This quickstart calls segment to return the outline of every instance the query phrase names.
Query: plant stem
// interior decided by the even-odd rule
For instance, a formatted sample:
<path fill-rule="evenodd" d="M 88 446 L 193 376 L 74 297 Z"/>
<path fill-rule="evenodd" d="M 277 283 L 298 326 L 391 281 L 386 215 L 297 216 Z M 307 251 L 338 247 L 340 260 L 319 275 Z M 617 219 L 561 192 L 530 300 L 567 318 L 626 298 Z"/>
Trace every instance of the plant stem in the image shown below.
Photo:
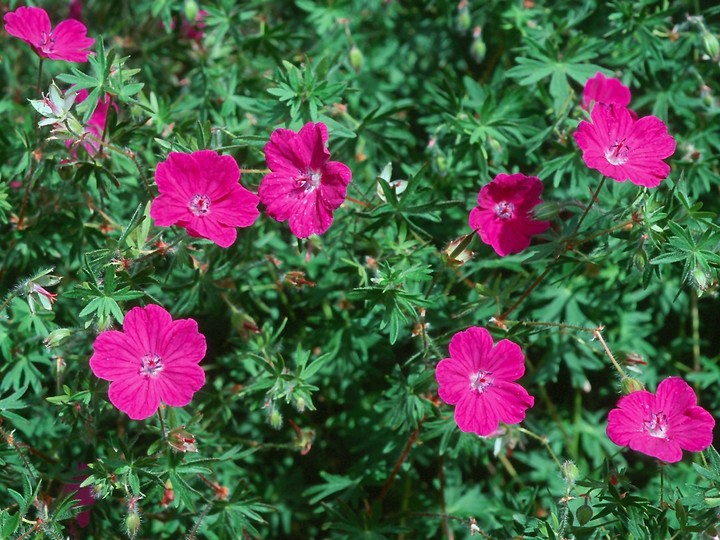
<path fill-rule="evenodd" d="M 550 446 L 547 437 L 539 435 L 525 428 L 518 426 L 517 428 L 520 432 L 525 434 L 539 441 L 543 444 L 553 460 L 557 465 L 562 470 L 562 465 L 559 459 L 555 453 Z"/>
<path fill-rule="evenodd" d="M 596 190 L 593 194 L 590 203 L 586 206 L 585 210 L 577 224 L 571 236 L 573 236 L 579 231 L 580 227 L 590 210 L 596 200 L 598 195 L 604 184 L 606 180 L 606 176 L 603 176 Z"/>
<path fill-rule="evenodd" d="M 417 439 L 421 425 L 424 419 L 418 421 L 418 425 L 412 433 L 405 446 L 401 454 L 395 464 L 388 478 L 382 487 L 381 492 L 378 498 L 378 501 L 382 501 L 389 491 L 395 478 L 399 472 L 402 465 L 406 459 L 413 445 Z"/>
<path fill-rule="evenodd" d="M 36 96 L 40 94 L 41 94 L 41 90 L 42 70 L 44 61 L 44 57 L 39 59 L 38 69 L 38 73 L 36 87 Z"/>
<path fill-rule="evenodd" d="M 157 413 L 161 430 L 163 442 L 167 440 L 167 433 L 162 413 L 162 407 L 157 408 Z"/>
<path fill-rule="evenodd" d="M 542 281 L 548 274 L 553 266 L 548 266 L 532 283 L 523 293 L 514 304 L 498 317 L 496 319 L 502 322 L 504 322 L 507 316 L 509 316 L 528 296 Z"/>
<path fill-rule="evenodd" d="M 690 293 L 691 305 L 692 337 L 693 372 L 701 372 L 700 329 L 699 310 L 698 301 L 698 297 L 695 290 L 691 289 Z M 694 385 L 696 393 L 699 393 L 700 385 L 697 380 Z"/>
<path fill-rule="evenodd" d="M 615 368 L 623 379 L 627 376 L 613 355 L 601 334 L 603 327 L 599 326 L 593 333 L 594 338 L 598 339 L 612 363 Z"/>
<path fill-rule="evenodd" d="M 241 174 L 242 173 L 253 174 L 267 174 L 271 172 L 271 170 L 269 169 L 240 169 Z"/>

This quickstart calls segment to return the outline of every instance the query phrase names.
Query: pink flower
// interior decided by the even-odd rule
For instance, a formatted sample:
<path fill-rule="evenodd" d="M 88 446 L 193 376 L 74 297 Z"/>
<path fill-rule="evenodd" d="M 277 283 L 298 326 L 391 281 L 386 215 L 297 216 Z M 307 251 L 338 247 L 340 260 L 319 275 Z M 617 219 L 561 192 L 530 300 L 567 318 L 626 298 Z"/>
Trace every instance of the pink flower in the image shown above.
<path fill-rule="evenodd" d="M 664 380 L 659 384 L 655 395 L 645 390 L 635 391 L 621 398 L 618 403 L 618 408 L 611 410 L 608 416 L 607 436 L 618 446 L 628 446 L 632 449 L 669 463 L 678 462 L 682 457 L 682 449 L 694 452 L 702 451 L 712 444 L 715 421 L 708 411 L 696 405 L 696 397 L 691 387 L 682 378 L 672 377 Z"/>
<path fill-rule="evenodd" d="M 596 103 L 613 104 L 622 107 L 627 107 L 631 99 L 631 91 L 617 79 L 613 78 L 606 78 L 600 71 L 592 78 L 588 79 L 584 87 L 582 108 L 590 111 L 592 102 Z"/>
<path fill-rule="evenodd" d="M 210 14 L 205 10 L 200 9 L 198 12 L 194 22 L 190 22 L 183 16 L 180 31 L 181 36 L 189 40 L 202 41 L 206 24 L 204 21 L 205 17 Z"/>
<path fill-rule="evenodd" d="M 486 437 L 496 433 L 500 423 L 515 424 L 524 420 L 526 410 L 534 405 L 534 400 L 521 385 L 514 382 L 524 374 L 524 356 L 517 344 L 504 339 L 494 345 L 489 332 L 482 327 L 472 327 L 454 335 L 449 346 L 450 357 L 439 362 L 436 368 L 436 377 L 439 384 L 438 394 L 443 401 L 456 407 L 454 416 L 457 424 L 462 431 Z"/>
<path fill-rule="evenodd" d="M 95 44 L 95 39 L 87 37 L 87 29 L 84 24 L 72 18 L 61 22 L 53 30 L 47 13 L 43 8 L 29 7 L 20 7 L 13 12 L 6 13 L 4 17 L 6 32 L 12 36 L 20 38 L 31 46 L 38 56 L 55 60 L 63 60 L 71 62 L 86 62 L 91 51 L 84 50 Z"/>
<path fill-rule="evenodd" d="M 99 98 L 95 109 L 83 131 L 93 137 L 84 137 L 80 139 L 80 143 L 86 150 L 90 156 L 94 156 L 100 149 L 100 143 L 98 140 L 102 139 L 107 120 L 107 116 L 110 106 L 112 100 L 110 95 L 106 94 L 104 99 Z M 86 100 L 88 96 L 88 92 L 85 88 L 78 91 L 75 103 L 79 104 Z M 78 141 L 66 140 L 66 147 L 70 148 L 73 144 L 77 144 Z M 113 105 L 117 112 L 117 104 Z M 76 157 L 76 153 L 73 150 L 73 156 Z"/>
<path fill-rule="evenodd" d="M 89 524 L 91 512 L 89 507 L 95 503 L 95 499 L 93 495 L 93 488 L 90 486 L 81 487 L 81 483 L 88 477 L 88 474 L 83 472 L 75 478 L 76 482 L 67 484 L 63 488 L 63 493 L 76 492 L 72 497 L 77 502 L 72 507 L 83 506 L 87 508 L 80 512 L 75 516 L 75 520 L 78 526 L 85 529 Z M 77 468 L 83 471 L 87 471 L 88 467 L 83 463 Z M 73 536 L 78 536 L 74 532 Z M 71 530 L 74 528 L 71 524 Z"/>
<path fill-rule="evenodd" d="M 543 190 L 543 185 L 539 178 L 518 173 L 513 175 L 499 174 L 489 183 L 482 187 L 478 195 L 478 206 L 471 211 L 469 217 L 469 226 L 479 233 L 483 242 L 492 246 L 498 255 L 502 256 L 523 251 L 529 246 L 533 235 L 542 233 L 549 228 L 550 222 L 535 220 L 530 213 L 541 201 L 540 196 Z"/>
<path fill-rule="evenodd" d="M 257 208 L 259 200 L 257 196 L 239 184 L 240 172 L 238 165 L 231 156 L 219 154 L 212 150 L 200 150 L 190 154 L 173 152 L 169 154 L 167 160 L 158 164 L 155 179 L 160 195 L 152 201 L 150 213 L 158 226 L 178 225 L 185 228 L 189 235 L 208 239 L 223 247 L 230 247 L 237 238 L 236 227 L 247 227 L 253 224 L 259 215 Z"/>
<path fill-rule="evenodd" d="M 583 151 L 583 159 L 588 167 L 599 171 L 606 176 L 621 182 L 628 180 L 634 184 L 647 187 L 657 187 L 668 175 L 671 167 L 662 160 L 674 154 L 676 144 L 675 139 L 668 133 L 666 125 L 657 117 L 651 116 L 634 119 L 629 110 L 621 106 L 599 104 L 591 110 L 592 123 L 582 120 L 573 136 L 576 142 Z"/>
<path fill-rule="evenodd" d="M 280 222 L 288 220 L 291 232 L 299 238 L 305 238 L 313 234 L 323 234 L 332 224 L 332 212 L 340 206 L 345 199 L 347 187 L 352 177 L 351 171 L 345 164 L 329 160 L 330 154 L 326 146 L 328 136 L 326 124 L 321 123 L 306 123 L 298 133 L 287 129 L 276 129 L 265 147 L 265 154 L 267 163 L 272 172 L 264 177 L 259 187 L 258 194 L 269 216 Z"/>
<path fill-rule="evenodd" d="M 192 319 L 181 319 L 173 321 L 170 314 L 163 308 L 157 305 L 149 305 L 144 308 L 136 307 L 127 312 L 123 325 L 124 332 L 112 330 L 100 333 L 94 343 L 94 353 L 89 362 L 93 373 L 98 377 L 111 382 L 108 393 L 110 402 L 134 420 L 144 419 L 156 413 L 161 401 L 173 407 L 183 407 L 191 401 L 194 393 L 202 387 L 205 381 L 204 370 L 197 364 L 204 358 L 206 351 L 205 337 L 199 333 L 196 321 Z"/>

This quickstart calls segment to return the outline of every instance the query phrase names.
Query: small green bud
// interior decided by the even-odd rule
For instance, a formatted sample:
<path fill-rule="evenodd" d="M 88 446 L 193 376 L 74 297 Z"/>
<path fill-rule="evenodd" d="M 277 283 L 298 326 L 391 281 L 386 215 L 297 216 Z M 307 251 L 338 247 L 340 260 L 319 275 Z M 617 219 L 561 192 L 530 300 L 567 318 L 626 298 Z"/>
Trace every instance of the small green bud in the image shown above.
<path fill-rule="evenodd" d="M 184 9 L 184 14 L 186 19 L 191 23 L 195 22 L 199 11 L 199 6 L 195 0 L 185 0 Z"/>
<path fill-rule="evenodd" d="M 593 516 L 593 511 L 591 507 L 585 502 L 576 512 L 576 516 L 579 523 L 582 526 L 589 522 Z"/>
<path fill-rule="evenodd" d="M 295 406 L 298 412 L 304 412 L 306 406 L 306 402 L 304 398 L 302 397 L 298 397 L 295 401 Z"/>
<path fill-rule="evenodd" d="M 639 381 L 631 377 L 624 377 L 621 381 L 621 390 L 624 395 L 627 395 L 637 391 L 644 390 L 645 388 L 643 384 Z"/>
<path fill-rule="evenodd" d="M 72 333 L 70 329 L 64 328 L 59 328 L 54 330 L 48 335 L 44 341 L 44 345 L 48 348 L 56 347 L 63 343 Z"/>
<path fill-rule="evenodd" d="M 269 422 L 272 428 L 277 429 L 281 428 L 283 422 L 283 418 L 281 413 L 274 407 L 270 414 L 269 418 Z"/>
<path fill-rule="evenodd" d="M 705 30 L 703 33 L 703 42 L 705 50 L 712 60 L 716 60 L 720 58 L 720 43 L 717 37 L 711 32 Z"/>
<path fill-rule="evenodd" d="M 546 201 L 541 203 L 534 207 L 533 211 L 533 215 L 536 220 L 547 221 L 555 219 L 558 215 L 560 210 L 560 206 L 557 202 L 551 201 Z"/>
<path fill-rule="evenodd" d="M 487 47 L 482 38 L 482 32 L 480 26 L 476 26 L 473 31 L 473 41 L 471 45 L 470 53 L 473 59 L 477 64 L 482 63 L 485 57 L 487 51 Z"/>
<path fill-rule="evenodd" d="M 633 255 L 633 263 L 635 267 L 642 271 L 645 267 L 648 261 L 648 257 L 645 251 L 640 247 Z"/>
<path fill-rule="evenodd" d="M 135 511 L 130 511 L 126 517 L 125 522 L 126 531 L 129 538 L 134 539 L 139 531 L 140 525 L 141 520 L 139 514 Z"/>
<path fill-rule="evenodd" d="M 697 266 L 692 272 L 692 278 L 698 289 L 703 290 L 703 291 L 707 289 L 710 277 L 708 273 Z"/>
<path fill-rule="evenodd" d="M 570 460 L 566 460 L 562 466 L 562 474 L 568 483 L 574 483 L 579 476 L 580 471 L 576 464 Z"/>
<path fill-rule="evenodd" d="M 349 52 L 349 58 L 350 64 L 354 71 L 357 72 L 361 71 L 364 61 L 364 57 L 360 49 L 353 45 Z"/>
<path fill-rule="evenodd" d="M 458 5 L 457 22 L 457 29 L 462 33 L 466 32 L 470 29 L 471 25 L 471 16 L 468 1 L 466 0 L 461 0 Z"/>

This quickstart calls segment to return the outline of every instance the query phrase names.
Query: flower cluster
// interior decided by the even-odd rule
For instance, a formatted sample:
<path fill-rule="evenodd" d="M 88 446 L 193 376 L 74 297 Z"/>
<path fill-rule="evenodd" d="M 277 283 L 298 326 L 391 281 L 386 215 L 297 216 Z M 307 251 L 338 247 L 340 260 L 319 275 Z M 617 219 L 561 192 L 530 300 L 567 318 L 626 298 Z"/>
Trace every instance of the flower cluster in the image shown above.
<path fill-rule="evenodd" d="M 604 175 L 621 182 L 628 180 L 634 184 L 649 188 L 656 187 L 669 175 L 670 167 L 663 161 L 674 153 L 676 145 L 675 139 L 668 133 L 667 127 L 659 118 L 652 116 L 637 118 L 636 114 L 627 108 L 630 101 L 630 90 L 615 79 L 607 79 L 600 73 L 586 83 L 584 94 L 583 105 L 586 109 L 595 103 L 590 112 L 591 122 L 581 121 L 573 137 L 583 152 L 583 159 L 588 167 L 599 171 Z"/>

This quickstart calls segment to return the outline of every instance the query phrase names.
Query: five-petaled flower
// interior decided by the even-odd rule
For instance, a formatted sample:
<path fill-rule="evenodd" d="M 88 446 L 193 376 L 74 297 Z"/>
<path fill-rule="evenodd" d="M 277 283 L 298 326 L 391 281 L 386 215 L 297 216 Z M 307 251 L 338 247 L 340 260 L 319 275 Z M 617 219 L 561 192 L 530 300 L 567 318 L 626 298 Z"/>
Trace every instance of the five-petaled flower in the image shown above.
<path fill-rule="evenodd" d="M 87 29 L 84 24 L 74 19 L 63 20 L 53 29 L 47 12 L 43 8 L 29 7 L 20 7 L 13 12 L 6 13 L 4 17 L 5 29 L 7 33 L 28 43 L 41 58 L 47 58 L 55 60 L 63 60 L 71 62 L 86 62 L 91 52 L 85 49 L 90 47 L 95 43 L 95 39 L 87 37 Z"/>
<path fill-rule="evenodd" d="M 223 247 L 230 247 L 237 238 L 236 227 L 250 227 L 260 214 L 257 208 L 259 197 L 239 184 L 240 170 L 236 162 L 231 156 L 221 155 L 211 150 L 200 150 L 190 154 L 174 152 L 169 153 L 167 160 L 158 164 L 155 179 L 160 195 L 152 201 L 150 214 L 158 226 L 178 225 L 185 228 L 189 235 L 208 239 Z"/>
<path fill-rule="evenodd" d="M 670 166 L 661 160 L 669 157 L 674 153 L 676 145 L 675 139 L 668 133 L 666 125 L 659 118 L 652 116 L 635 119 L 627 108 L 615 105 L 598 103 L 591 111 L 591 122 L 581 121 L 573 136 L 577 144 L 583 151 L 583 159 L 588 167 L 599 171 L 604 175 L 621 182 L 628 180 L 634 184 L 646 187 L 656 187 L 670 173 Z"/>
<path fill-rule="evenodd" d="M 134 420 L 146 419 L 156 412 L 161 402 L 174 407 L 183 407 L 191 401 L 193 394 L 201 388 L 205 381 L 204 370 L 197 364 L 204 358 L 206 351 L 206 338 L 199 332 L 196 321 L 192 319 L 173 320 L 170 314 L 163 308 L 157 305 L 149 305 L 144 308 L 136 307 L 127 312 L 123 324 L 123 332 L 112 330 L 100 333 L 94 343 L 94 353 L 89 362 L 93 373 L 98 377 L 111 382 L 108 393 L 111 403 Z"/>
<path fill-rule="evenodd" d="M 450 357 L 439 362 L 436 368 L 436 377 L 439 384 L 438 394 L 443 401 L 456 406 L 454 415 L 456 423 L 462 431 L 474 433 L 481 436 L 488 436 L 496 432 L 500 422 L 515 424 L 524 420 L 526 410 L 534 405 L 534 400 L 521 385 L 514 382 L 524 374 L 524 356 L 519 346 L 504 338 L 495 345 L 487 329 L 479 327 L 471 327 L 452 336 L 449 347 Z"/>
<path fill-rule="evenodd" d="M 347 187 L 352 177 L 351 171 L 345 164 L 329 160 L 330 154 L 326 146 L 328 135 L 326 124 L 321 123 L 306 123 L 298 133 L 287 129 L 276 129 L 265 147 L 265 155 L 268 166 L 272 172 L 264 177 L 259 187 L 258 194 L 269 216 L 280 222 L 288 220 L 291 232 L 299 238 L 305 238 L 311 235 L 324 233 L 331 225 L 333 211 L 339 207 L 345 199 Z"/>
<path fill-rule="evenodd" d="M 658 386 L 656 394 L 643 390 L 633 392 L 621 398 L 616 409 L 611 410 L 608 416 L 607 435 L 618 446 L 628 446 L 634 450 L 670 463 L 681 461 L 683 449 L 694 452 L 702 451 L 712 444 L 715 421 L 708 411 L 697 405 L 696 397 L 694 391 L 682 378 L 671 377 L 662 381 Z"/>
<path fill-rule="evenodd" d="M 613 104 L 618 106 L 625 107 L 629 105 L 631 98 L 631 91 L 617 79 L 613 78 L 606 78 L 603 73 L 599 72 L 593 77 L 588 79 L 584 87 L 582 106 L 583 109 L 590 110 L 593 103 Z"/>
<path fill-rule="evenodd" d="M 472 229 L 478 232 L 483 242 L 492 246 L 498 255 L 503 256 L 521 252 L 529 246 L 532 236 L 545 232 L 551 223 L 544 221 L 533 219 L 532 211 L 541 201 L 540 196 L 543 190 L 543 185 L 539 178 L 518 173 L 513 175 L 499 174 L 489 183 L 482 187 L 478 195 L 478 206 L 471 211 L 469 217 L 469 224 Z"/>

